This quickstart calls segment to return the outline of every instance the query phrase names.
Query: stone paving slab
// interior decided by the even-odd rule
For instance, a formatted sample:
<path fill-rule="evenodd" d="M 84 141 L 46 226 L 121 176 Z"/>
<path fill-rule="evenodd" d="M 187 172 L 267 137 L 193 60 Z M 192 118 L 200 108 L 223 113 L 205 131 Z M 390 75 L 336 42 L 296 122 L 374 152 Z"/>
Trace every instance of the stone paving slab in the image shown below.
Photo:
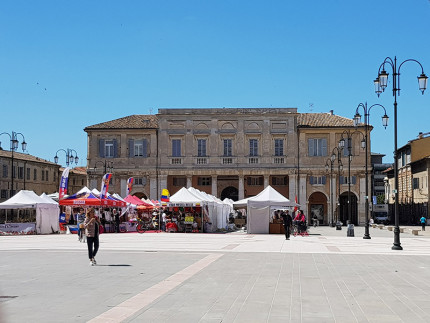
<path fill-rule="evenodd" d="M 310 228 L 310 237 L 295 237 L 288 241 L 280 235 L 212 234 L 102 234 L 98 259 L 99 266 L 90 267 L 86 255 L 86 245 L 78 242 L 76 235 L 57 235 L 0 237 L 0 322 L 86 322 L 103 317 L 111 310 L 128 303 L 134 309 L 122 321 L 127 322 L 430 322 L 430 235 L 414 236 L 407 233 L 401 234 L 402 251 L 392 251 L 393 232 L 370 228 L 371 240 L 362 239 L 363 228 L 356 227 L 356 237 L 346 237 L 346 231 L 326 227 Z M 187 276 L 187 270 L 214 255 L 213 261 Z M 132 299 L 146 291 L 150 302 L 131 303 Z M 158 286 L 167 286 L 169 281 L 175 283 L 171 289 L 159 290 L 156 296 L 149 292 Z M 119 322 L 112 316 L 110 321 Z"/>

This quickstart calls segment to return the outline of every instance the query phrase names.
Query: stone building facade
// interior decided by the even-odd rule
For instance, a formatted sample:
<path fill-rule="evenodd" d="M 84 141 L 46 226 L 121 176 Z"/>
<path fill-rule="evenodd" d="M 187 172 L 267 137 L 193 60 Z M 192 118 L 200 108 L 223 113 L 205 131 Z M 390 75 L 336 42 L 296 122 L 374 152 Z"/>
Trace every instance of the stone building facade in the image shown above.
<path fill-rule="evenodd" d="M 23 189 L 28 190 L 32 190 L 39 195 L 45 192 L 48 194 L 58 191 L 59 179 L 59 170 L 60 166 L 49 161 L 27 154 L 16 152 L 13 153 L 13 166 L 12 163 L 12 151 L 0 150 L 0 168 L 1 172 L 0 177 L 0 201 L 5 201 L 19 191 Z M 12 185 L 12 175 L 13 177 L 13 188 Z"/>
<path fill-rule="evenodd" d="M 256 195 L 269 185 L 291 200 L 297 199 L 306 215 L 316 214 L 322 224 L 329 224 L 338 219 L 345 223 L 348 218 L 348 191 L 351 204 L 351 221 L 356 224 L 365 224 L 365 150 L 361 148 L 361 142 L 364 137 L 364 127 L 353 128 L 353 120 L 329 113 L 298 113 L 296 108 L 252 108 L 236 109 L 160 109 L 158 115 L 134 115 L 86 127 L 88 138 L 87 170 L 89 188 L 100 188 L 102 175 L 108 171 L 114 173 L 109 191 L 125 196 L 128 177 L 134 177 L 135 181 L 131 194 L 146 198 L 159 199 L 163 188 L 167 188 L 172 195 L 182 187 L 194 187 L 223 199 L 227 197 L 236 200 Z M 347 141 L 344 149 L 335 148 L 343 137 Z M 339 174 L 338 166 L 338 156 L 344 170 Z M 368 146 L 369 175 L 371 174 L 370 151 Z M 331 162 L 332 152 L 336 154 L 335 163 Z M 352 178 L 348 186 L 348 168 Z M 351 146 L 349 159 L 348 141 Z"/>

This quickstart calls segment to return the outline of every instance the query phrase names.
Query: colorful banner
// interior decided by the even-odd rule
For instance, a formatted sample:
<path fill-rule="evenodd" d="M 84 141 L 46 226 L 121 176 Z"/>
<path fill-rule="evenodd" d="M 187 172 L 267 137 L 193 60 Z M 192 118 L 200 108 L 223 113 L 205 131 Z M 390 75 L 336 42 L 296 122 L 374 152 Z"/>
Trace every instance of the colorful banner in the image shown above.
<path fill-rule="evenodd" d="M 296 212 L 298 210 L 298 206 L 297 205 L 294 207 L 294 211 L 292 212 Z M 296 194 L 295 197 L 295 203 L 298 204 L 298 199 Z"/>
<path fill-rule="evenodd" d="M 162 192 L 161 197 L 161 201 L 164 202 L 169 202 L 170 198 L 170 195 L 168 189 L 163 189 Z"/>
<path fill-rule="evenodd" d="M 131 176 L 129 179 L 128 177 L 127 184 L 127 192 L 126 196 L 130 195 L 131 190 L 132 192 L 132 187 L 134 180 L 133 176 L 132 178 Z"/>
<path fill-rule="evenodd" d="M 59 200 L 60 200 L 67 194 L 68 188 L 68 179 L 70 167 L 66 167 L 63 172 L 60 180 L 59 193 Z"/>
<path fill-rule="evenodd" d="M 108 190 L 110 180 L 112 176 L 112 174 L 110 173 L 106 173 L 103 177 L 101 185 L 100 195 L 100 199 L 106 199 L 106 197 Z"/>

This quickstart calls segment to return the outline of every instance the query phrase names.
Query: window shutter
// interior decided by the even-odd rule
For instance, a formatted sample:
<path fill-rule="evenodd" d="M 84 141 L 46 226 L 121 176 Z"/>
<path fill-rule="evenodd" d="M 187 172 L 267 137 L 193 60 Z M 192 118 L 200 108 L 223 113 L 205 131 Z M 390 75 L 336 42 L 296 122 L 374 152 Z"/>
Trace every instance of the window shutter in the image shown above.
<path fill-rule="evenodd" d="M 105 141 L 104 139 L 100 139 L 99 142 L 99 157 L 100 157 L 104 158 L 105 156 Z"/>
<path fill-rule="evenodd" d="M 351 180 L 353 185 L 357 184 L 356 183 L 356 176 L 352 176 Z"/>
<path fill-rule="evenodd" d="M 327 141 L 324 137 L 322 140 L 322 156 L 327 156 Z"/>
<path fill-rule="evenodd" d="M 147 154 L 148 142 L 145 138 L 143 141 L 143 156 L 144 158 L 148 157 Z"/>
<path fill-rule="evenodd" d="M 322 184 L 325 185 L 326 183 L 326 176 L 322 176 Z"/>
<path fill-rule="evenodd" d="M 264 179 L 265 178 L 261 177 L 259 179 L 259 185 L 264 185 Z"/>
<path fill-rule="evenodd" d="M 314 139 L 308 139 L 308 155 L 310 156 L 314 156 Z"/>
<path fill-rule="evenodd" d="M 132 158 L 134 157 L 134 141 L 135 140 L 131 139 L 129 141 L 129 157 Z"/>
<path fill-rule="evenodd" d="M 113 141 L 113 150 L 114 148 L 113 156 L 114 158 L 118 157 L 118 151 L 117 147 L 118 149 L 117 141 L 115 138 Z"/>
<path fill-rule="evenodd" d="M 312 186 L 313 184 L 313 176 L 310 176 L 309 181 Z"/>

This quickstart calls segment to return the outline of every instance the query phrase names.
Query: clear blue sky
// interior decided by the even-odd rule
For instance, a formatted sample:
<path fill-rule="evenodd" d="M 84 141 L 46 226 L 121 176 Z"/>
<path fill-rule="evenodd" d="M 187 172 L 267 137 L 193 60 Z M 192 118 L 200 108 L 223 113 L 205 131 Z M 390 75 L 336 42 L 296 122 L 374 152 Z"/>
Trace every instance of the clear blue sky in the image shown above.
<path fill-rule="evenodd" d="M 28 153 L 53 161 L 56 150 L 70 148 L 77 150 L 81 161 L 78 165 L 85 165 L 87 149 L 85 127 L 132 114 L 156 114 L 159 108 L 264 107 L 297 107 L 299 112 L 327 112 L 333 109 L 335 114 L 352 118 L 359 102 L 379 103 L 385 106 L 390 117 L 390 125 L 385 131 L 381 124 L 382 110 L 371 109 L 371 122 L 375 128 L 372 134 L 372 152 L 387 154 L 384 162 L 392 162 L 393 142 L 393 100 L 391 87 L 378 99 L 374 91 L 373 81 L 384 58 L 397 56 L 399 60 L 413 58 L 422 62 L 426 74 L 430 75 L 430 4 L 429 0 L 295 1 L 234 1 L 230 0 L 196 1 L 60 1 L 36 1 L 4 0 L 0 2 L 0 90 L 1 132 L 22 131 L 28 144 Z M 418 65 L 406 64 L 402 67 L 401 94 L 398 100 L 398 146 L 402 146 L 422 132 L 430 132 L 430 90 L 421 96 L 416 78 L 420 72 Z M 4 135 L 0 138 L 3 148 L 10 148 Z M 60 153 L 60 163 L 65 163 L 64 153 Z"/>

